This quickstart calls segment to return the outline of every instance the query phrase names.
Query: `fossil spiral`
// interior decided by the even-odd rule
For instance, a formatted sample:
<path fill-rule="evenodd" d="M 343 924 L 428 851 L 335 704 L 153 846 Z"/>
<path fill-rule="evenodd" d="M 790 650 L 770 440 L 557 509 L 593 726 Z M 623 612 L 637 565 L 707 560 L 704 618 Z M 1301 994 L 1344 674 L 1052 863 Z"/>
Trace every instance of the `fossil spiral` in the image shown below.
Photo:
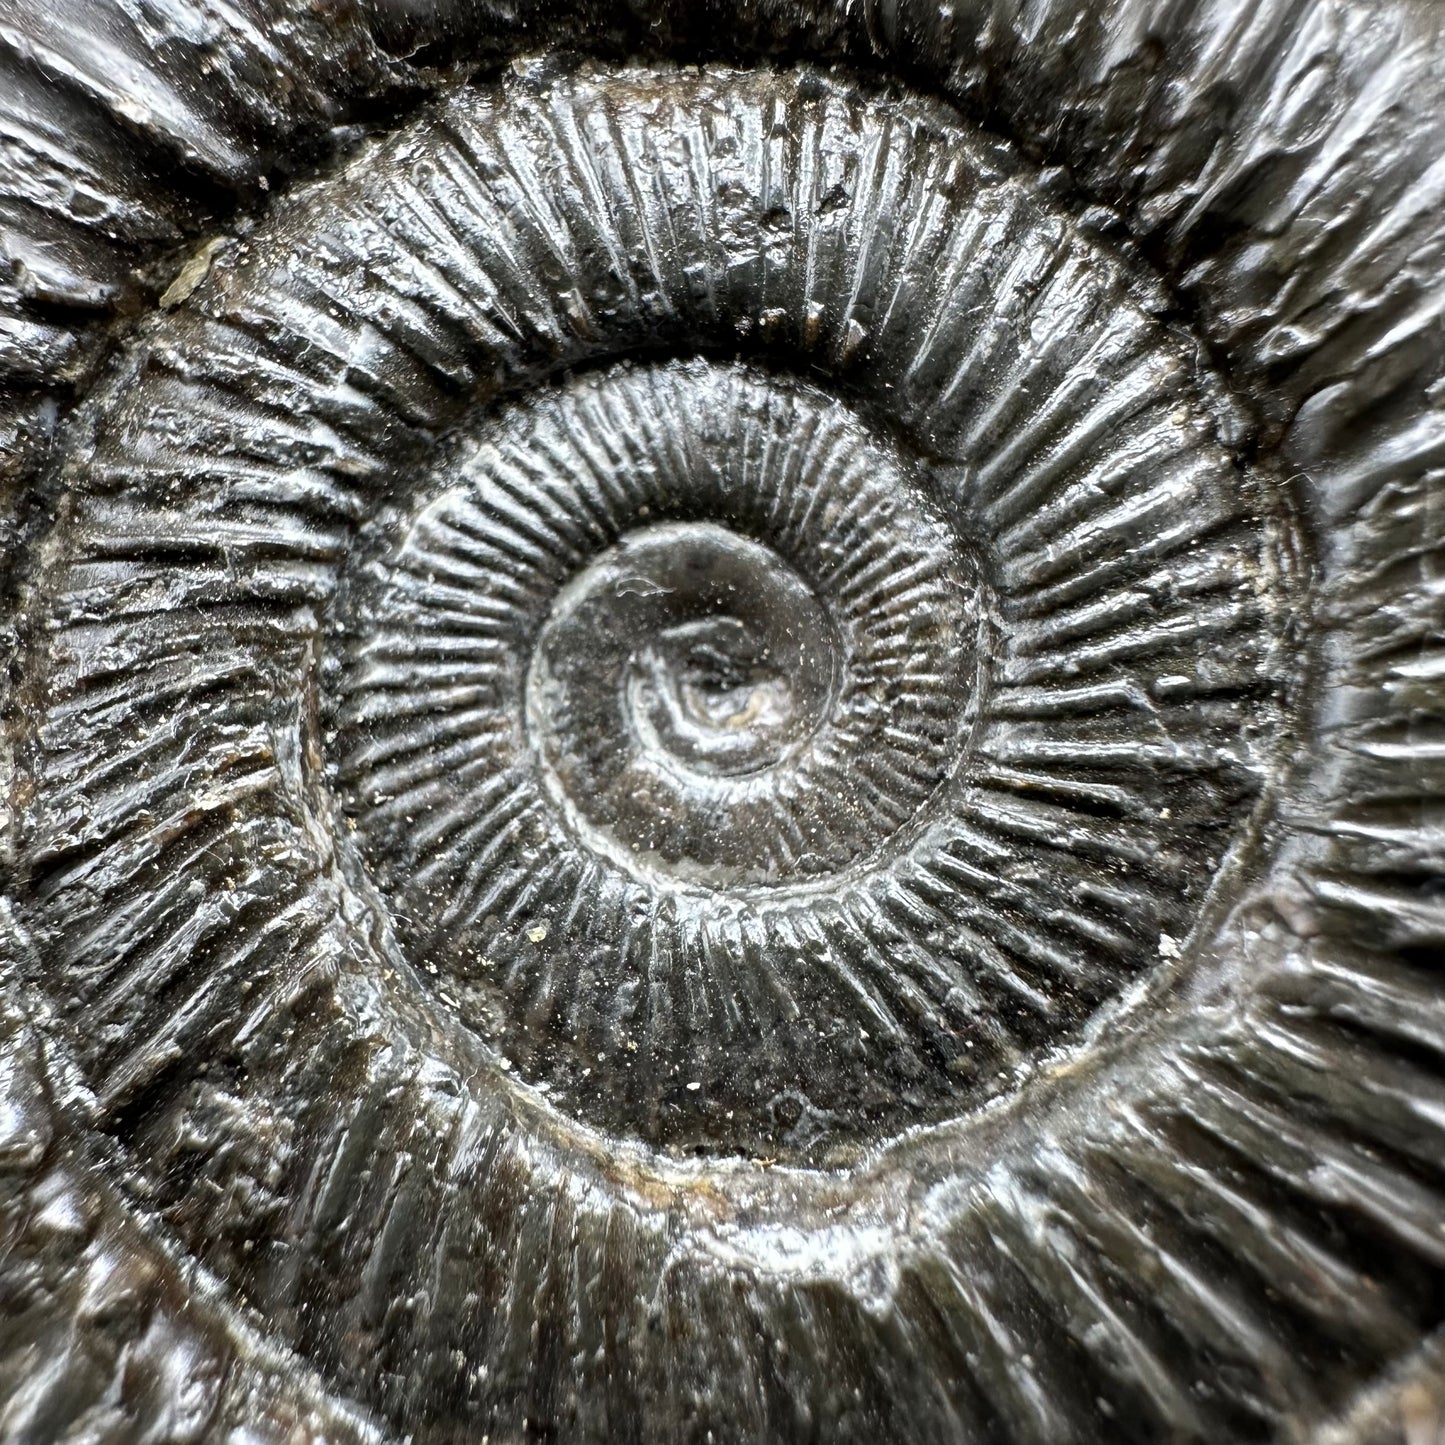
<path fill-rule="evenodd" d="M 1445 35 L 1409 1 L 1272 0 L 1187 7 L 872 3 L 550 8 L 77 3 L 74 14 L 26 1 L 0 23 L 0 397 L 10 651 L 0 1113 L 0 1437 L 19 1440 L 1388 1440 L 1445 1419 L 1445 1016 L 1440 997 L 1440 510 L 1445 362 Z"/>

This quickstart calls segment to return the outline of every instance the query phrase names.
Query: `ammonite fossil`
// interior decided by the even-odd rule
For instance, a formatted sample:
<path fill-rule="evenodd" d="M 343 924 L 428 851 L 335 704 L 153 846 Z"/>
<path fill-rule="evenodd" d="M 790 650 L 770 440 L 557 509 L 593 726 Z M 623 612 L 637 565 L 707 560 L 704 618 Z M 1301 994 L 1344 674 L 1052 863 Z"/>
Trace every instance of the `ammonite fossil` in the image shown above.
<path fill-rule="evenodd" d="M 0 1437 L 7 1441 L 769 1442 L 1434 1441 L 1445 1428 L 1445 1085 L 1441 510 L 1445 466 L 1445 14 L 1418 0 L 1153 0 L 584 5 L 0 0 L 0 423 L 8 648 L 0 1109 Z"/>

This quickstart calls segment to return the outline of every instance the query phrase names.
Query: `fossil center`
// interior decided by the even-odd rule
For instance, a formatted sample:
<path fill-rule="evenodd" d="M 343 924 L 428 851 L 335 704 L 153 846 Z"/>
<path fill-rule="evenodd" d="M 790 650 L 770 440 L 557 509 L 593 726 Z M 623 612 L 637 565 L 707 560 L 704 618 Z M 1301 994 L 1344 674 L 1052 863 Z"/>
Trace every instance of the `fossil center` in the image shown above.
<path fill-rule="evenodd" d="M 842 642 L 824 607 L 803 580 L 772 550 L 711 523 L 682 523 L 639 529 L 591 564 L 559 595 L 540 637 L 528 678 L 528 718 L 559 803 L 577 827 L 607 849 L 725 870 L 725 876 L 745 877 L 751 841 L 744 816 L 730 816 L 767 781 L 759 776 L 797 757 L 824 722 L 833 700 Z"/>

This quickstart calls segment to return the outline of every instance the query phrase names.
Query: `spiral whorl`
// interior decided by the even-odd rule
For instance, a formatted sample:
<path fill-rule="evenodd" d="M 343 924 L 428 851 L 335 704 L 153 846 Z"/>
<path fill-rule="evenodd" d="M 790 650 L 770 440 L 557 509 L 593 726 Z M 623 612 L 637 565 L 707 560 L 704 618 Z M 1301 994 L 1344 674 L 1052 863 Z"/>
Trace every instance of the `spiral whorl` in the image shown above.
<path fill-rule="evenodd" d="M 332 1438 L 976 1442 L 1293 1440 L 1417 1367 L 1417 1344 L 1440 1325 L 1443 1043 L 1433 947 L 1438 464 L 1438 164 L 1406 148 L 1379 35 L 1325 25 L 1340 0 L 1154 6 L 825 4 L 579 6 L 597 29 L 518 7 L 529 46 L 566 31 L 567 52 L 529 60 L 466 3 L 423 16 L 348 4 L 327 64 L 310 63 L 335 7 L 253 27 L 291 0 L 196 8 L 145 0 L 105 27 L 123 85 L 70 37 L 0 20 L 0 215 L 21 237 L 0 288 L 0 393 L 0 484 L 30 478 L 0 537 L 21 563 L 6 581 L 12 827 L 0 831 L 0 1184 L 0 1420 L 6 1440 L 97 1439 L 173 1369 L 195 1403 L 144 1438 Z M 1413 76 L 1429 46 L 1402 18 L 1398 65 Z M 748 23 L 703 42 L 713 11 Z"/>
<path fill-rule="evenodd" d="M 540 1072 L 613 1128 L 668 1136 L 700 1108 L 720 1122 L 804 1087 L 829 1109 L 863 1086 L 856 1058 L 838 1079 L 837 1049 L 854 1056 L 859 1029 L 892 1023 L 874 983 L 851 1005 L 825 1002 L 848 963 L 808 949 L 832 932 L 827 897 L 866 883 L 926 822 L 930 802 L 960 766 L 977 701 L 985 597 L 971 549 L 944 519 L 920 469 L 815 388 L 709 361 L 606 371 L 521 403 L 454 448 L 440 493 L 420 500 L 389 552 L 364 569 L 349 591 L 351 653 L 340 688 L 338 755 L 351 811 L 420 965 L 443 966 L 467 1016 L 530 1074 Z M 587 1084 L 611 1051 L 628 1065 L 613 1084 Z M 718 1140 L 749 1137 L 739 1123 Z"/>
<path fill-rule="evenodd" d="M 501 99 L 461 95 L 288 213 L 149 346 L 142 379 L 107 403 L 57 620 L 90 630 L 98 586 L 118 627 L 148 637 L 155 665 L 211 678 L 186 726 L 230 799 L 238 727 L 258 751 L 242 773 L 295 757 L 289 790 L 240 791 L 260 827 L 286 796 L 324 832 L 339 801 L 416 978 L 556 1105 L 616 1135 L 684 1149 L 836 1158 L 1004 1089 L 1189 932 L 1213 873 L 1256 805 L 1280 698 L 1266 667 L 1288 589 L 1279 529 L 1259 487 L 1214 440 L 1213 404 L 1178 344 L 1131 301 L 1124 268 L 1036 200 L 1007 163 L 923 101 L 858 98 L 818 75 L 713 71 L 665 82 L 638 72 L 517 84 Z M 193 1013 L 195 984 L 215 1009 L 248 972 L 244 946 L 228 968 L 168 974 L 177 1002 L 154 1038 L 107 1022 L 108 990 L 80 1004 L 102 1057 L 114 1037 L 132 1069 Z M 70 723 L 118 782 L 107 711 L 88 707 L 105 647 L 85 651 Z M 151 611 L 180 591 L 232 618 L 230 661 Z M 643 349 L 715 351 L 768 338 L 791 367 L 759 371 L 719 358 L 598 364 Z M 172 841 L 186 874 L 234 876 L 236 839 L 193 851 L 185 828 Z M 81 878 L 56 815 L 38 851 L 58 897 Z M 278 661 L 332 700 L 314 737 Z M 112 859 L 158 866 L 144 826 L 106 841 Z M 241 624 L 275 639 L 258 683 Z M 149 594 L 116 561 L 131 554 L 166 590 Z M 97 929 L 109 905 L 83 887 Z M 562 361 L 593 368 L 556 381 Z"/>

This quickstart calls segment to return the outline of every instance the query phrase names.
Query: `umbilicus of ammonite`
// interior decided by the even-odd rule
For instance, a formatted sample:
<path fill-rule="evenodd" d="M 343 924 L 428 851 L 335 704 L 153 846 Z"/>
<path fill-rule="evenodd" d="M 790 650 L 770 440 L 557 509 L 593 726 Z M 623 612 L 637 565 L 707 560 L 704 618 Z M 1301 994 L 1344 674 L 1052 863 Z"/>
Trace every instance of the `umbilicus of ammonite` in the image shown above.
<path fill-rule="evenodd" d="M 807 1442 L 1432 1442 L 1445 1426 L 1445 1012 L 1440 995 L 1445 341 L 1445 14 L 1415 0 L 919 1 L 586 5 L 0 0 L 0 425 L 6 656 L 0 995 L 0 1440 L 21 1441 Z"/>

